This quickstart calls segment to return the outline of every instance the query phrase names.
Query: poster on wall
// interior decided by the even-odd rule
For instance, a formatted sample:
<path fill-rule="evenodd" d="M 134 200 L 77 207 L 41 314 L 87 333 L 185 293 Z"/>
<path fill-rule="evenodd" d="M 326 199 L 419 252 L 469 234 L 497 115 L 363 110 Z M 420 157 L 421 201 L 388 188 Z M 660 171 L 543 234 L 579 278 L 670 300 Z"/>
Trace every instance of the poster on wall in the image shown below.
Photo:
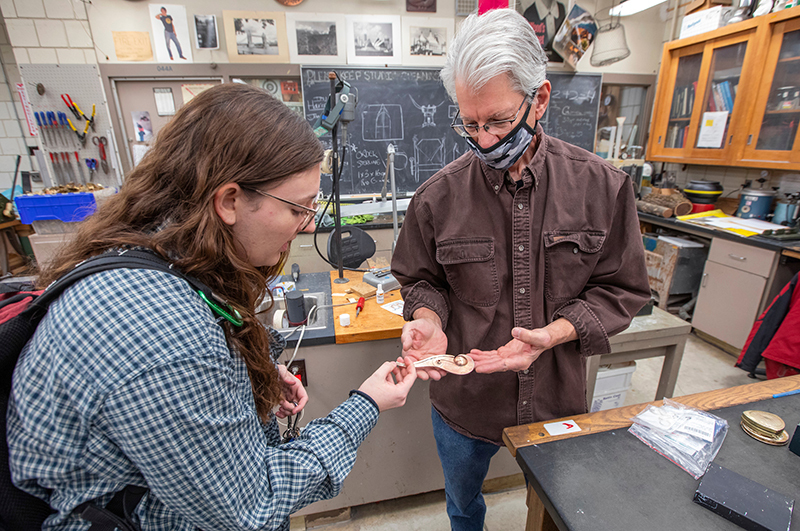
<path fill-rule="evenodd" d="M 286 22 L 290 59 L 292 63 L 309 64 L 346 64 L 347 58 L 346 52 L 345 23 L 345 15 L 335 14 L 295 13 L 286 13 Z"/>
<path fill-rule="evenodd" d="M 131 111 L 131 115 L 133 123 L 133 128 L 136 135 L 135 140 L 139 142 L 147 142 L 153 139 L 153 134 L 152 124 L 148 111 Z"/>
<path fill-rule="evenodd" d="M 225 28 L 226 45 L 230 62 L 251 63 L 285 63 L 289 61 L 285 14 L 281 12 L 230 11 L 223 11 L 223 20 Z"/>
<path fill-rule="evenodd" d="M 150 39 L 150 34 L 147 32 L 116 32 L 112 32 L 116 57 L 118 61 L 153 61 L 153 54 Z"/>
<path fill-rule="evenodd" d="M 576 4 L 572 8 L 567 19 L 558 31 L 552 42 L 553 50 L 561 56 L 568 65 L 576 70 L 577 64 L 591 45 L 597 32 L 597 25 L 592 15 Z"/>
<path fill-rule="evenodd" d="M 158 4 L 149 4 L 149 7 L 157 62 L 170 62 L 179 61 L 192 62 L 191 44 L 186 11 L 184 5 Z"/>
<path fill-rule="evenodd" d="M 196 42 L 197 49 L 219 49 L 219 43 L 216 16 L 212 15 L 194 15 L 194 19 Z"/>
<path fill-rule="evenodd" d="M 401 20 L 399 16 L 364 15 L 347 15 L 346 19 L 347 23 L 347 59 L 349 64 L 376 65 L 384 65 L 388 64 L 399 65 L 402 59 L 401 32 Z"/>
<path fill-rule="evenodd" d="M 557 0 L 518 0 L 515 7 L 529 22 L 536 33 L 540 43 L 543 47 L 549 62 L 563 62 L 562 57 L 553 50 L 552 43 L 556 33 L 566 19 L 568 3 Z"/>
<path fill-rule="evenodd" d="M 427 66 L 443 66 L 446 58 L 448 46 L 454 35 L 454 20 L 445 18 L 404 16 L 402 20 L 402 59 L 404 65 Z"/>

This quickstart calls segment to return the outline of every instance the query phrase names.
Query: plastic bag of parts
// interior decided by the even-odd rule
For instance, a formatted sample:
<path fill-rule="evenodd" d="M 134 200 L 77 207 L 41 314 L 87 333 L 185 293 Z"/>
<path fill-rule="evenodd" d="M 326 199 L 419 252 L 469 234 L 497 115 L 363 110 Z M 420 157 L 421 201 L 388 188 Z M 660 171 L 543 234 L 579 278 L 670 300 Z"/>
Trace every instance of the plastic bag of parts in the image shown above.
<path fill-rule="evenodd" d="M 709 413 L 692 408 L 665 398 L 661 407 L 649 406 L 639 414 L 631 419 L 635 423 L 628 429 L 631 433 L 656 451 L 676 464 L 697 479 L 701 477 L 717 454 L 727 433 L 728 425 L 727 421 Z"/>

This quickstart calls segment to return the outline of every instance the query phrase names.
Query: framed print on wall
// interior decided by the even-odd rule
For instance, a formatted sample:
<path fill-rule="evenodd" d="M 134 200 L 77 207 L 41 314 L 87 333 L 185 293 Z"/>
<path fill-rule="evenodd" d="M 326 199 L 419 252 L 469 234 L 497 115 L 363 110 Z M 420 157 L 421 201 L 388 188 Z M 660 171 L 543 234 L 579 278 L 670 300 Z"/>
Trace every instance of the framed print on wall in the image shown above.
<path fill-rule="evenodd" d="M 230 63 L 284 63 L 289 62 L 288 45 L 286 31 L 285 12 L 233 11 L 223 11 L 223 17 L 226 45 Z"/>
<path fill-rule="evenodd" d="M 445 62 L 447 51 L 454 35 L 454 19 L 439 17 L 427 17 L 405 16 L 402 19 L 402 64 L 418 66 L 443 66 Z"/>
<path fill-rule="evenodd" d="M 345 16 L 338 14 L 312 13 L 286 13 L 286 24 L 290 59 L 291 63 L 310 64 L 338 64 L 343 65 L 347 63 L 347 51 L 345 23 Z"/>
<path fill-rule="evenodd" d="M 349 64 L 374 65 L 397 65 L 401 64 L 402 55 L 401 50 L 401 20 L 399 16 L 366 15 L 347 15 L 346 19 L 347 27 L 347 60 Z"/>

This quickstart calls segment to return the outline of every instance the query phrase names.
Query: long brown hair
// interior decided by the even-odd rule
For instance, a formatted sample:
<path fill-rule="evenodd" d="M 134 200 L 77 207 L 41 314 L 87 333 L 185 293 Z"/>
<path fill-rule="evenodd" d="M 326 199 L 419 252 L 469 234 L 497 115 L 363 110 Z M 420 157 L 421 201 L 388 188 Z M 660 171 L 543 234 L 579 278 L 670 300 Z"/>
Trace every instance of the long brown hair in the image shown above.
<path fill-rule="evenodd" d="M 258 413 L 265 420 L 281 398 L 277 371 L 270 359 L 269 335 L 255 317 L 255 309 L 267 294 L 266 284 L 280 272 L 288 254 L 284 252 L 278 265 L 270 267 L 253 267 L 237 252 L 231 228 L 220 220 L 214 208 L 213 194 L 223 185 L 231 182 L 252 188 L 271 188 L 300 172 L 307 171 L 322 160 L 323 150 L 308 124 L 290 109 L 260 89 L 242 84 L 223 84 L 207 90 L 182 107 L 158 135 L 152 148 L 126 179 L 121 189 L 82 224 L 71 244 L 65 247 L 40 276 L 40 285 L 47 285 L 88 257 L 122 246 L 142 246 L 152 249 L 184 272 L 203 282 L 240 312 L 244 320 L 243 327 L 224 326 L 230 349 L 241 355 L 248 368 Z"/>

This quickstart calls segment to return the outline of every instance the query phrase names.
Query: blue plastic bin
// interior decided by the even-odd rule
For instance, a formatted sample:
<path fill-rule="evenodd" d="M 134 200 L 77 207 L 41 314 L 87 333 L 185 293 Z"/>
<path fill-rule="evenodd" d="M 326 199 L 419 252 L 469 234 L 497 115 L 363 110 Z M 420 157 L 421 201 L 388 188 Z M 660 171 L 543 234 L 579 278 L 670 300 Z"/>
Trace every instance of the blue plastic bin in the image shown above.
<path fill-rule="evenodd" d="M 33 221 L 58 219 L 64 222 L 76 222 L 81 221 L 96 211 L 96 202 L 93 193 L 81 192 L 79 193 L 44 195 L 29 195 L 15 196 L 14 201 L 22 223 L 30 225 Z"/>

